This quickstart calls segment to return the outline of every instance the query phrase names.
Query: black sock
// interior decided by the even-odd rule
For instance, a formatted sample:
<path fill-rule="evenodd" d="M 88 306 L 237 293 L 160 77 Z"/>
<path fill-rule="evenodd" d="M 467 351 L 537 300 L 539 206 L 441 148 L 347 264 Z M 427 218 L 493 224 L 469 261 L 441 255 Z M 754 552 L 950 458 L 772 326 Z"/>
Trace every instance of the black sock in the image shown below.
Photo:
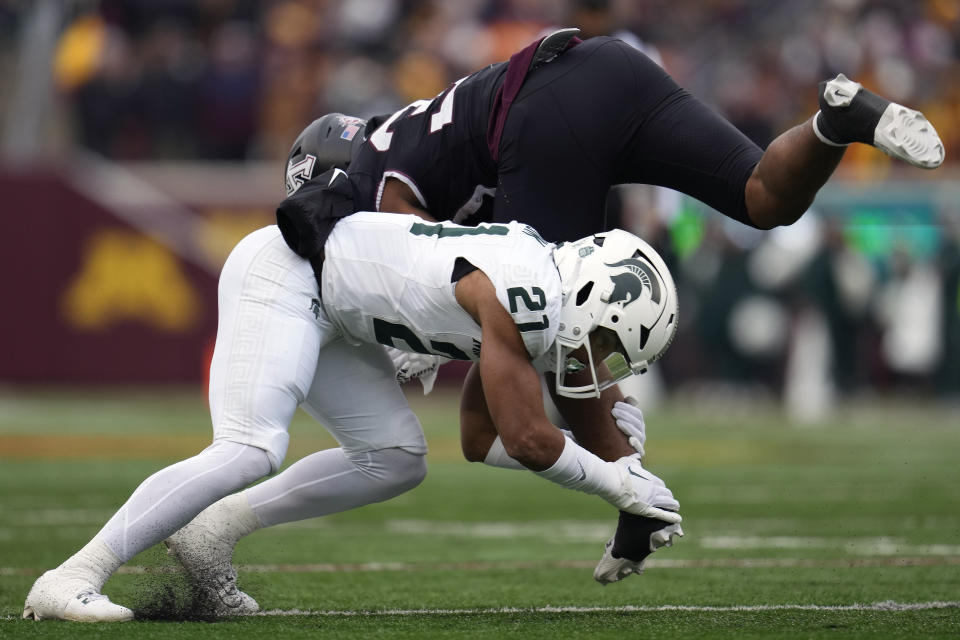
<path fill-rule="evenodd" d="M 847 107 L 832 107 L 826 101 L 824 96 L 827 80 L 819 84 L 819 96 L 820 112 L 817 116 L 817 128 L 822 135 L 834 143 L 841 145 L 857 142 L 873 144 L 876 126 L 890 102 L 862 87 Z"/>
<path fill-rule="evenodd" d="M 637 563 L 652 553 L 650 546 L 650 538 L 653 533 L 669 525 L 665 522 L 657 519 L 631 514 L 620 510 L 618 525 L 611 554 L 615 558 L 626 558 Z"/>

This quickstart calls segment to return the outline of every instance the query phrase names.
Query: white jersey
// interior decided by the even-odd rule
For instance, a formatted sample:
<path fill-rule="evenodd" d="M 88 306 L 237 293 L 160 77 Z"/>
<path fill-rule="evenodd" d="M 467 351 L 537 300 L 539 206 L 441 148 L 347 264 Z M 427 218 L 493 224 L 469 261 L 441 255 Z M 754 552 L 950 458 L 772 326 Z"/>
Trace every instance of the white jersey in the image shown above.
<path fill-rule="evenodd" d="M 352 344 L 376 342 L 412 352 L 430 353 L 461 360 L 479 361 L 482 329 L 455 299 L 453 273 L 460 257 L 485 273 L 494 285 L 498 299 L 514 319 L 532 361 L 545 355 L 556 337 L 561 305 L 561 281 L 553 259 L 554 245 L 543 240 L 530 226 L 514 222 L 466 227 L 449 222 L 431 223 L 412 215 L 359 212 L 338 222 L 326 243 L 321 280 L 321 300 L 326 316 Z"/>

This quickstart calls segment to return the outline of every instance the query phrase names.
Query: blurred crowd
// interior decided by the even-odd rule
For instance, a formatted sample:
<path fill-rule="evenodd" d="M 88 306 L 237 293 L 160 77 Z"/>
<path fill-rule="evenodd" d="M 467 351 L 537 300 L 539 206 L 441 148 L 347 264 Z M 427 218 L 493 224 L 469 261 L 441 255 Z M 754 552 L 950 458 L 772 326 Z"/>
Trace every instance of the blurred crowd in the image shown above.
<path fill-rule="evenodd" d="M 627 224 L 665 255 L 680 293 L 680 325 L 678 336 L 658 368 L 667 389 L 675 390 L 691 383 L 696 391 L 720 381 L 729 388 L 753 389 L 755 398 L 782 399 L 795 417 L 817 419 L 828 415 L 840 400 L 893 392 L 924 397 L 938 396 L 960 399 L 960 206 L 946 197 L 922 216 L 883 211 L 850 197 L 835 199 L 842 212 L 830 206 L 813 209 L 792 226 L 763 233 L 702 210 L 703 206 L 690 199 L 657 198 L 658 193 L 633 190 L 623 200 Z M 929 203 L 917 202 L 917 209 L 925 209 Z"/>
<path fill-rule="evenodd" d="M 753 0 L 317 0 L 76 0 L 67 3 L 66 28 L 59 40 L 54 64 L 57 87 L 69 104 L 75 132 L 81 144 L 116 158 L 276 159 L 283 156 L 298 131 L 315 116 L 334 110 L 364 116 L 389 112 L 413 100 L 434 95 L 452 81 L 491 62 L 504 60 L 553 25 L 580 25 L 586 36 L 629 32 L 656 48 L 666 68 L 686 87 L 724 112 L 735 124 L 761 145 L 816 111 L 816 83 L 841 71 L 895 100 L 919 106 L 937 126 L 949 151 L 960 147 L 960 85 L 949 80 L 957 77 L 960 7 L 956 0 L 801 0 L 768 3 Z M 0 1 L 0 29 L 9 30 L 8 47 L 29 2 Z M 851 164 L 879 162 L 873 154 L 851 153 Z"/>
<path fill-rule="evenodd" d="M 762 147 L 781 131 L 810 117 L 817 110 L 816 83 L 841 71 L 890 98 L 923 110 L 941 133 L 950 167 L 960 160 L 960 40 L 960 4 L 955 0 L 534 0 L 76 0 L 67 4 L 52 63 L 55 85 L 74 143 L 118 160 L 264 160 L 280 164 L 301 127 L 329 110 L 364 116 L 393 111 L 415 99 L 433 96 L 454 80 L 492 62 L 504 60 L 552 26 L 580 26 L 585 37 L 615 33 L 643 47 L 685 87 L 715 107 Z M 670 382 L 704 375 L 759 385 L 805 404 L 818 396 L 895 387 L 960 394 L 960 233 L 956 210 L 935 210 L 925 222 L 931 237 L 919 244 L 902 240 L 895 230 L 879 250 L 862 239 L 864 227 L 849 223 L 849 211 L 825 211 L 782 233 L 758 234 L 693 209 L 688 202 L 659 192 L 636 190 L 620 193 L 613 204 L 626 226 L 657 242 L 670 257 L 681 287 L 683 332 L 662 368 Z M 854 144 L 840 169 L 847 180 L 937 179 L 894 163 L 872 149 Z M 9 61 L 30 3 L 0 0 L 0 46 Z"/>

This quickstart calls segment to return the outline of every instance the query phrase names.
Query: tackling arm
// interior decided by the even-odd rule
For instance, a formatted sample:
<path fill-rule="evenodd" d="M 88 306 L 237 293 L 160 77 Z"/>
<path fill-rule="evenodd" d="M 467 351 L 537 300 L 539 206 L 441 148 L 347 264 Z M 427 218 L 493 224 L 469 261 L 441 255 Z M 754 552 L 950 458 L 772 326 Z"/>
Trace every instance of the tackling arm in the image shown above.
<path fill-rule="evenodd" d="M 482 393 L 477 403 L 467 407 L 469 412 L 482 415 L 480 402 L 486 404 L 493 424 L 502 441 L 508 455 L 530 469 L 540 471 L 548 468 L 558 459 L 564 447 L 565 438 L 548 420 L 543 410 L 539 375 L 531 364 L 524 343 L 511 317 L 497 299 L 493 285 L 483 272 L 476 271 L 459 280 L 456 290 L 457 300 L 482 328 L 483 338 L 479 370 Z"/>
<path fill-rule="evenodd" d="M 615 417 L 612 413 L 615 403 L 624 401 L 624 396 L 616 385 L 603 391 L 600 398 L 582 398 L 574 399 L 558 395 L 555 390 L 555 379 L 549 374 L 546 379 L 551 396 L 557 408 L 578 442 L 590 451 L 607 461 L 614 461 L 622 457 L 636 453 L 634 447 L 630 446 L 627 436 L 617 428 Z M 575 386 L 583 383 L 580 380 L 571 378 L 570 383 Z M 589 382 L 589 374 L 581 372 L 583 378 Z"/>
<path fill-rule="evenodd" d="M 467 372 L 461 393 L 460 416 L 461 447 L 466 460 L 472 462 L 486 462 L 492 446 L 497 438 L 498 434 L 488 409 L 481 382 L 479 369 L 475 363 Z"/>

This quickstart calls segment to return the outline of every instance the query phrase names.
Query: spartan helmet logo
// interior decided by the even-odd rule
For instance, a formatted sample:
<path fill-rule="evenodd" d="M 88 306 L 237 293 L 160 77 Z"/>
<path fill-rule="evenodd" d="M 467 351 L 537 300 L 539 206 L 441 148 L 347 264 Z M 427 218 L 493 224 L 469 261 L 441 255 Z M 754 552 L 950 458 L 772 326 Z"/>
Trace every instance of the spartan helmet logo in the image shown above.
<path fill-rule="evenodd" d="M 614 289 L 608 301 L 611 305 L 622 300 L 625 307 L 638 299 L 646 288 L 650 292 L 650 299 L 656 304 L 660 303 L 661 296 L 660 285 L 649 264 L 644 261 L 631 258 L 610 264 L 605 263 L 605 266 L 612 268 L 622 267 L 626 270 L 610 277 L 614 284 Z"/>

